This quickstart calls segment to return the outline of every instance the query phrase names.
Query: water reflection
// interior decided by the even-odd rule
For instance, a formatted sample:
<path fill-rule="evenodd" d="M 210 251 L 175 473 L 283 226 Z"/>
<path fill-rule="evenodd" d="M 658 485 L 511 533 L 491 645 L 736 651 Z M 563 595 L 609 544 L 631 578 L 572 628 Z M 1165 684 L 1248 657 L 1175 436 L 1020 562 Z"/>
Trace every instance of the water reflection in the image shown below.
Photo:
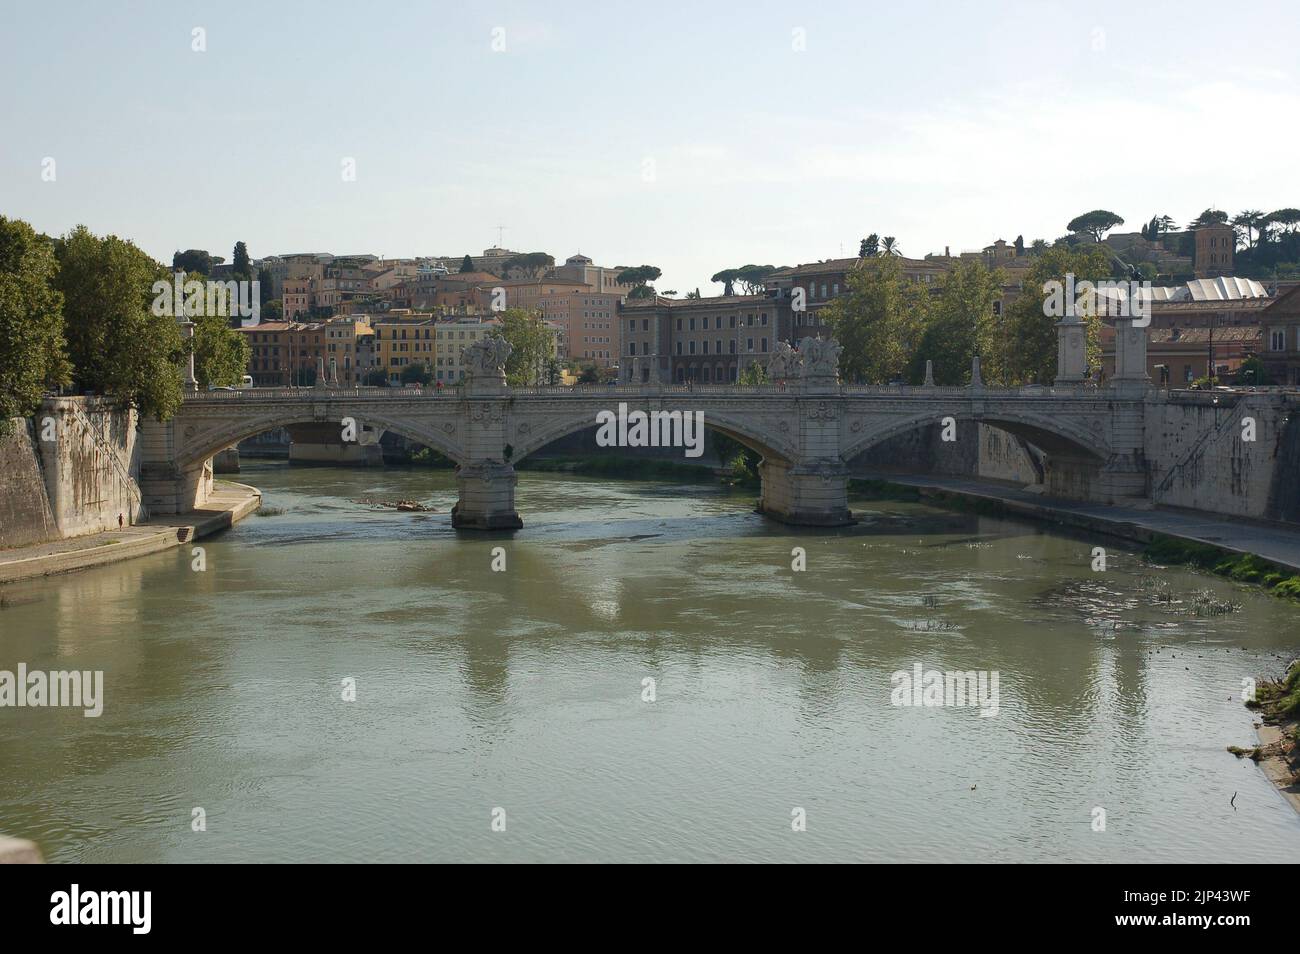
<path fill-rule="evenodd" d="M 1089 860 L 1288 857 L 1300 844 L 1300 824 L 1259 773 L 1222 750 L 1250 738 L 1250 717 L 1232 697 L 1242 675 L 1257 675 L 1294 646 L 1294 610 L 1277 600 L 1202 575 L 1152 569 L 1110 542 L 1108 573 L 1091 572 L 1091 540 L 1048 533 L 1026 524 L 897 503 L 854 503 L 866 516 L 856 528 L 803 532 L 753 516 L 751 496 L 700 486 L 599 482 L 526 473 L 518 484 L 525 529 L 509 538 L 457 534 L 448 523 L 455 485 L 447 473 L 258 467 L 245 474 L 283 515 L 253 518 L 206 544 L 208 571 L 192 572 L 188 549 L 12 588 L 0 617 L 0 663 L 105 669 L 106 714 L 95 724 L 66 712 L 0 711 L 0 826 L 41 839 L 56 860 L 326 860 L 349 844 L 396 859 L 667 857 L 791 860 L 979 856 Z M 919 663 L 927 669 L 1000 672 L 1000 714 L 891 707 L 890 675 Z M 1242 605 L 1231 617 L 1198 618 L 1148 585 L 1156 574 L 1166 596 L 1208 588 Z M 485 806 L 508 804 L 518 826 L 508 842 L 486 838 Z M 442 512 L 398 515 L 357 500 L 419 498 Z M 808 806 L 815 823 L 796 844 L 784 838 L 791 804 Z M 190 806 L 203 805 L 217 824 L 198 842 L 187 828 Z M 1216 821 L 1222 789 L 1242 792 L 1230 828 Z M 1114 822 L 1103 840 L 1088 827 L 1093 806 L 1106 805 Z M 807 572 L 791 571 L 793 546 L 807 549 Z M 341 701 L 342 678 L 356 678 L 357 702 Z M 507 572 L 491 571 L 495 546 L 507 548 Z M 640 701 L 644 678 L 656 679 L 657 702 Z"/>

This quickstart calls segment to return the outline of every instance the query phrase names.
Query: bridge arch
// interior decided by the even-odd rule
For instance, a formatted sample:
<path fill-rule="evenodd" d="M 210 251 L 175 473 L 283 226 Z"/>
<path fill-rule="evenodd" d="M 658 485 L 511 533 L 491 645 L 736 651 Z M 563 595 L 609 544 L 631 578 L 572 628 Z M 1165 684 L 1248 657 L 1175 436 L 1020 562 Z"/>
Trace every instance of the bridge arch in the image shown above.
<path fill-rule="evenodd" d="M 396 414 L 381 412 L 367 406 L 352 408 L 344 406 L 323 421 L 309 405 L 282 408 L 253 415 L 221 419 L 217 426 L 200 430 L 201 419 L 187 419 L 183 412 L 176 419 L 180 447 L 185 448 L 177 457 L 177 466 L 184 471 L 199 465 L 223 449 L 246 439 L 277 428 L 336 421 L 352 416 L 358 423 L 390 431 L 415 442 L 429 447 L 459 464 L 465 463 L 467 455 L 441 422 L 415 420 Z"/>
<path fill-rule="evenodd" d="M 596 426 L 596 413 L 600 410 L 612 410 L 605 401 L 598 406 L 593 406 L 557 415 L 549 415 L 544 424 L 539 425 L 528 415 L 522 415 L 513 424 L 511 432 L 517 436 L 512 449 L 512 462 L 516 463 L 553 442 L 570 435 Z M 690 411 L 703 410 L 705 429 L 715 431 L 731 438 L 761 455 L 764 460 L 792 463 L 797 459 L 797 453 L 788 440 L 768 433 L 766 429 L 735 414 L 713 412 L 706 408 L 679 407 L 672 410 Z M 670 410 L 666 408 L 640 406 L 629 403 L 629 413 L 639 410 L 649 412 Z M 521 435 L 521 428 L 528 428 Z"/>
<path fill-rule="evenodd" d="M 1022 438 L 1049 454 L 1058 454 L 1104 462 L 1110 456 L 1110 450 L 1103 436 L 1091 430 L 1072 426 L 1069 418 L 1061 419 L 1038 414 L 1008 409 L 989 410 L 976 412 L 958 408 L 947 408 L 922 414 L 880 422 L 851 435 L 840 455 L 846 464 L 873 447 L 891 438 L 939 423 L 943 417 L 951 417 L 960 422 L 986 424 Z"/>

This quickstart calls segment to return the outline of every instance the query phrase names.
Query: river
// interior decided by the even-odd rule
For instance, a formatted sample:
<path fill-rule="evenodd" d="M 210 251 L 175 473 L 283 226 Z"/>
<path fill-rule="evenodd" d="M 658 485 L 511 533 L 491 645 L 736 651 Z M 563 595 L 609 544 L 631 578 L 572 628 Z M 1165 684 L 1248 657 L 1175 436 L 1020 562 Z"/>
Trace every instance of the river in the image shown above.
<path fill-rule="evenodd" d="M 203 570 L 189 548 L 6 588 L 0 616 L 0 668 L 104 670 L 104 714 L 87 719 L 79 709 L 0 709 L 0 832 L 38 840 L 50 861 L 122 862 L 583 860 L 656 861 L 1292 861 L 1300 852 L 1300 820 L 1253 763 L 1228 755 L 1227 744 L 1254 745 L 1251 714 L 1240 704 L 1241 679 L 1281 671 L 1298 646 L 1296 608 L 1261 592 L 1191 570 L 1152 568 L 1115 541 L 1067 536 L 1025 522 L 939 510 L 922 503 L 852 500 L 860 525 L 830 532 L 785 527 L 752 514 L 752 495 L 713 487 L 521 473 L 516 500 L 526 528 L 513 536 L 458 535 L 448 524 L 455 486 L 450 471 L 303 468 L 258 461 L 237 479 L 263 488 L 267 514 L 203 542 Z M 998 673 L 997 714 L 974 707 L 893 705 L 891 675 L 922 669 Z M 440 513 L 397 513 L 358 500 L 420 498 Z M 806 550 L 807 571 L 792 572 L 792 547 Z M 1090 568 L 1096 545 L 1106 546 L 1106 572 Z M 493 547 L 504 548 L 505 571 L 493 572 Z M 1214 600 L 1240 607 L 1214 616 Z"/>

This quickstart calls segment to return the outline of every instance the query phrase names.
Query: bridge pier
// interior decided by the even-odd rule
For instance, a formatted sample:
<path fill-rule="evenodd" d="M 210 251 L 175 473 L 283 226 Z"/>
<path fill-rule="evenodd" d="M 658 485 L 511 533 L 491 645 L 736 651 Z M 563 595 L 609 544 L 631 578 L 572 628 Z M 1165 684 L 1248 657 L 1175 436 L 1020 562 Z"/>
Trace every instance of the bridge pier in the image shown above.
<path fill-rule="evenodd" d="M 855 522 L 847 503 L 848 468 L 840 461 L 818 461 L 807 464 L 796 464 L 776 460 L 763 462 L 759 468 L 762 483 L 761 496 L 755 511 L 786 524 L 830 527 L 851 525 Z"/>
<path fill-rule="evenodd" d="M 453 527 L 457 529 L 488 530 L 512 530 L 521 528 L 523 524 L 516 510 L 514 497 L 517 478 L 513 465 L 499 462 L 485 462 L 460 465 L 457 469 L 457 481 L 460 495 L 451 515 Z"/>

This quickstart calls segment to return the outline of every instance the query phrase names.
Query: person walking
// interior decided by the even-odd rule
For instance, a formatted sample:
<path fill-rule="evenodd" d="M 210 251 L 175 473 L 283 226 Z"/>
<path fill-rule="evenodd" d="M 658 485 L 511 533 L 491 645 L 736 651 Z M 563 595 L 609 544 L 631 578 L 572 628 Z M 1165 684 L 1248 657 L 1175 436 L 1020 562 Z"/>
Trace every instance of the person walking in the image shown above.
<path fill-rule="evenodd" d="M 124 530 L 124 515 L 120 512 L 118 516 L 119 531 Z"/>

